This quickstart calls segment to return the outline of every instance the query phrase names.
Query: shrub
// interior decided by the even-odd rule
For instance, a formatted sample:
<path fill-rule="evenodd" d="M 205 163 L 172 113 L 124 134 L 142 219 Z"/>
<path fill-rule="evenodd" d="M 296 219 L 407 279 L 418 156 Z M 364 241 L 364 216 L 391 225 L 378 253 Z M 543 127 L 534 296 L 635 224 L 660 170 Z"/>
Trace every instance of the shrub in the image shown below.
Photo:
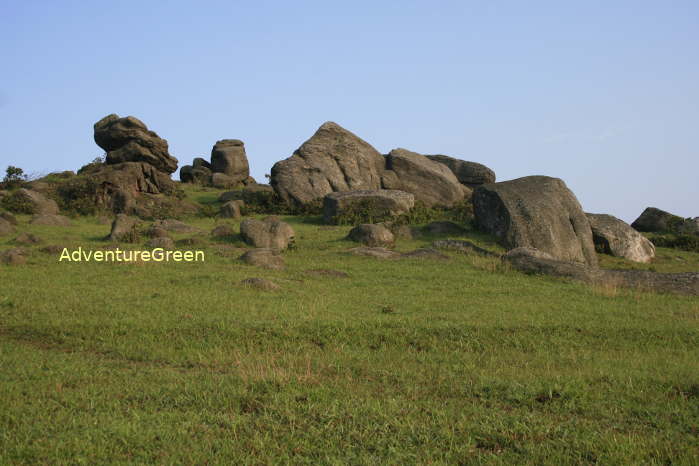
<path fill-rule="evenodd" d="M 35 205 L 25 196 L 18 191 L 14 191 L 7 195 L 0 198 L 0 206 L 11 212 L 19 214 L 36 214 Z"/>
<path fill-rule="evenodd" d="M 96 201 L 96 195 L 100 186 L 89 177 L 77 177 L 66 181 L 57 185 L 56 190 L 56 199 L 60 209 L 66 212 L 78 215 L 93 215 L 99 211 Z"/>
<path fill-rule="evenodd" d="M 27 181 L 27 176 L 21 168 L 13 166 L 8 166 L 6 170 L 6 174 L 2 182 L 2 188 L 6 189 L 10 189 L 15 188 L 20 186 Z"/>
<path fill-rule="evenodd" d="M 693 252 L 699 252 L 699 236 L 684 234 L 665 234 L 663 235 L 657 235 L 650 238 L 651 242 L 657 247 L 662 247 L 678 249 Z"/>

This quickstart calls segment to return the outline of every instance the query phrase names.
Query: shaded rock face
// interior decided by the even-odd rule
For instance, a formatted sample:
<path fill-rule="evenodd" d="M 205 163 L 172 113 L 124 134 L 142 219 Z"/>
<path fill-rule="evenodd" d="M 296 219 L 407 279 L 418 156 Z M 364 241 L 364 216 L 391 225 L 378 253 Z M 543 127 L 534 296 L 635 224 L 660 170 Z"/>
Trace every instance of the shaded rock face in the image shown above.
<path fill-rule="evenodd" d="M 259 248 L 248 251 L 239 258 L 241 260 L 245 263 L 251 265 L 274 270 L 280 270 L 284 268 L 284 260 L 278 249 L 266 248 Z"/>
<path fill-rule="evenodd" d="M 684 222 L 683 218 L 665 211 L 652 207 L 647 207 L 642 213 L 631 225 L 635 229 L 642 232 L 662 232 L 677 231 Z"/>
<path fill-rule="evenodd" d="M 247 219 L 242 222 L 240 228 L 240 232 L 242 237 L 245 242 L 257 248 L 272 248 L 282 250 L 287 248 L 294 238 L 294 231 L 290 225 L 281 221 L 275 217 L 267 217 L 263 220 L 251 219 Z"/>
<path fill-rule="evenodd" d="M 593 266 L 597 266 L 597 261 L 590 224 L 574 194 L 570 191 L 562 180 L 543 176 L 530 176 L 509 181 L 482 185 L 474 190 L 473 199 L 475 219 L 479 228 L 497 237 L 503 246 L 509 249 L 524 247 L 534 248 L 549 254 L 556 259 L 584 263 Z"/>
<path fill-rule="evenodd" d="M 169 154 L 167 141 L 161 138 L 154 132 L 149 130 L 143 122 L 132 116 L 121 118 L 115 114 L 110 114 L 94 124 L 94 139 L 98 146 L 106 151 L 106 164 L 117 164 L 127 162 L 143 162 L 151 165 L 161 171 L 169 174 L 174 172 L 177 168 L 178 160 Z"/>
<path fill-rule="evenodd" d="M 244 205 L 243 201 L 237 200 L 232 200 L 223 204 L 220 209 L 219 215 L 223 218 L 232 218 L 236 219 L 241 217 L 241 207 Z"/>
<path fill-rule="evenodd" d="M 368 214 L 378 217 L 385 216 L 396 216 L 408 212 L 414 207 L 415 199 L 412 194 L 396 190 L 355 190 L 332 193 L 325 196 L 323 200 L 323 215 L 325 223 L 335 223 L 337 217 L 342 215 L 353 209 L 361 209 Z"/>
<path fill-rule="evenodd" d="M 210 180 L 212 175 L 212 171 L 208 168 L 201 166 L 198 167 L 189 165 L 186 165 L 180 168 L 180 182 L 192 183 L 207 184 Z"/>
<path fill-rule="evenodd" d="M 211 153 L 211 171 L 215 173 L 222 173 L 232 178 L 234 183 L 241 183 L 249 177 L 249 167 L 243 142 L 236 139 L 225 139 L 217 142 L 214 146 Z"/>
<path fill-rule="evenodd" d="M 415 196 L 416 201 L 421 201 L 428 206 L 451 206 L 464 199 L 464 192 L 457 178 L 447 166 L 429 159 L 423 155 L 403 149 L 393 149 L 386 158 L 386 169 L 392 171 L 396 176 L 384 174 L 384 188 L 391 189 L 397 189 L 411 193 Z"/>
<path fill-rule="evenodd" d="M 593 240 L 598 249 L 605 253 L 637 262 L 646 263 L 650 262 L 655 256 L 655 246 L 646 238 L 626 223 L 619 219 L 610 215 L 602 214 L 592 214 L 588 213 L 587 216 L 590 223 L 593 235 Z"/>
<path fill-rule="evenodd" d="M 425 155 L 431 160 L 443 164 L 449 168 L 454 174 L 460 183 L 472 188 L 485 184 L 496 182 L 496 176 L 494 171 L 486 166 L 475 162 L 466 161 L 443 155 Z"/>
<path fill-rule="evenodd" d="M 37 214 L 58 214 L 59 210 L 58 206 L 55 201 L 46 197 L 41 193 L 24 188 L 21 188 L 13 194 L 20 198 L 24 202 L 31 206 L 32 211 Z"/>
<path fill-rule="evenodd" d="M 358 190 L 376 190 L 381 188 L 381 176 L 384 169 L 384 160 L 381 154 L 365 141 L 333 122 L 325 122 L 314 135 L 297 149 L 292 156 L 275 164 L 271 171 L 271 185 L 282 200 L 289 203 L 307 204 L 332 192 Z"/>
<path fill-rule="evenodd" d="M 383 225 L 377 224 L 362 224 L 353 228 L 348 234 L 348 238 L 353 241 L 359 242 L 371 247 L 392 247 L 395 242 L 395 238 L 392 232 L 388 228 Z"/>

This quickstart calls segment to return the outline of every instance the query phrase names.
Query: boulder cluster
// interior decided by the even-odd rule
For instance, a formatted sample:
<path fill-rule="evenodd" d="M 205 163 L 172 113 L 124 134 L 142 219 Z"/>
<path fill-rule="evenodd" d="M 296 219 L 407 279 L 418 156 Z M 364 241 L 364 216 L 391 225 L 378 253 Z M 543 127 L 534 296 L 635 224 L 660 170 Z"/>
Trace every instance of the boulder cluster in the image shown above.
<path fill-rule="evenodd" d="M 188 183 L 194 183 L 226 189 L 255 184 L 255 180 L 250 176 L 249 165 L 243 141 L 236 139 L 225 139 L 217 142 L 212 148 L 210 162 L 201 157 L 194 158 L 192 165 L 185 165 L 180 170 L 180 181 Z"/>

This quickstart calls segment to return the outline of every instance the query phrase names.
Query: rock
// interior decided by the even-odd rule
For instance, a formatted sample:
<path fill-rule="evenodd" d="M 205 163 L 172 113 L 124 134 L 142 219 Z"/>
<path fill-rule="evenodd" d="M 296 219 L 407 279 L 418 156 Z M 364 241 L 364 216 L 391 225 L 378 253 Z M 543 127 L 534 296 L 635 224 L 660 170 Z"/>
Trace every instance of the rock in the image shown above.
<path fill-rule="evenodd" d="M 396 190 L 355 190 L 327 194 L 323 200 L 323 215 L 325 223 L 335 223 L 338 217 L 350 214 L 360 214 L 368 218 L 372 217 L 378 219 L 397 216 L 408 212 L 413 208 L 415 198 L 412 194 Z"/>
<path fill-rule="evenodd" d="M 676 232 L 684 222 L 683 218 L 659 209 L 652 207 L 647 207 L 642 213 L 631 225 L 635 230 L 643 232 Z"/>
<path fill-rule="evenodd" d="M 156 237 L 149 240 L 146 244 L 148 247 L 155 248 L 160 248 L 168 250 L 171 250 L 175 248 L 175 243 L 171 238 L 167 237 Z"/>
<path fill-rule="evenodd" d="M 349 233 L 348 238 L 353 241 L 362 243 L 371 247 L 393 247 L 395 240 L 393 233 L 388 228 L 383 225 L 377 224 L 360 224 L 352 229 Z"/>
<path fill-rule="evenodd" d="M 425 226 L 425 231 L 430 234 L 437 235 L 459 235 L 464 233 L 465 229 L 459 225 L 453 222 L 449 221 L 435 221 Z"/>
<path fill-rule="evenodd" d="M 121 118 L 115 114 L 110 114 L 94 124 L 94 141 L 107 153 L 105 159 L 106 164 L 118 164 L 126 162 L 143 162 L 163 172 L 170 174 L 176 170 L 178 161 L 169 154 L 167 141 L 161 138 L 154 132 L 149 130 L 144 123 L 132 116 Z"/>
<path fill-rule="evenodd" d="M 47 198 L 41 193 L 24 188 L 20 188 L 20 189 L 11 194 L 11 195 L 16 197 L 17 202 L 21 203 L 27 206 L 26 213 L 43 214 L 58 214 L 59 210 L 58 206 L 54 200 Z"/>
<path fill-rule="evenodd" d="M 483 184 L 492 183 L 496 181 L 496 176 L 494 171 L 484 165 L 478 163 L 466 161 L 443 155 L 425 155 L 431 160 L 440 163 L 448 167 L 453 173 L 461 184 L 474 188 Z"/>
<path fill-rule="evenodd" d="M 269 269 L 280 270 L 284 268 L 284 261 L 278 249 L 264 248 L 259 248 L 248 251 L 239 258 L 247 264 L 261 267 Z"/>
<path fill-rule="evenodd" d="M 0 218 L 0 236 L 3 236 L 13 234 L 15 231 L 15 229 L 11 223 L 3 218 Z"/>
<path fill-rule="evenodd" d="M 239 187 L 241 183 L 234 178 L 222 173 L 213 173 L 211 177 L 211 183 L 213 187 L 220 189 L 225 189 Z"/>
<path fill-rule="evenodd" d="M 169 235 L 168 231 L 161 227 L 153 225 L 148 231 L 147 234 L 152 238 L 156 238 L 169 237 Z"/>
<path fill-rule="evenodd" d="M 115 242 L 133 242 L 138 238 L 137 226 L 139 222 L 137 218 L 130 217 L 125 214 L 117 214 L 111 226 L 111 232 L 106 238 L 107 240 Z"/>
<path fill-rule="evenodd" d="M 500 257 L 502 255 L 491 252 L 476 245 L 469 241 L 448 239 L 446 240 L 441 240 L 435 241 L 431 244 L 434 248 L 452 250 L 464 253 L 477 253 L 477 254 L 489 257 Z"/>
<path fill-rule="evenodd" d="M 476 223 L 480 229 L 495 236 L 506 249 L 522 247 L 534 248 L 550 254 L 556 259 L 598 265 L 589 222 L 575 196 L 560 179 L 541 176 L 530 176 L 509 181 L 494 183 L 480 186 L 474 191 L 473 202 Z"/>
<path fill-rule="evenodd" d="M 225 225 L 219 225 L 214 228 L 211 232 L 211 236 L 218 238 L 221 238 L 230 236 L 234 236 L 236 233 L 232 226 L 224 224 Z"/>
<path fill-rule="evenodd" d="M 224 174 L 231 179 L 231 185 L 241 183 L 249 177 L 249 167 L 243 142 L 236 139 L 225 139 L 217 142 L 214 146 L 211 153 L 211 172 Z"/>
<path fill-rule="evenodd" d="M 211 170 L 205 167 L 195 167 L 188 165 L 186 165 L 180 168 L 180 181 L 188 183 L 196 183 L 204 185 L 209 184 L 212 178 L 212 174 Z"/>
<path fill-rule="evenodd" d="M 290 225 L 281 221 L 275 217 L 267 217 L 263 220 L 251 219 L 247 219 L 242 222 L 240 228 L 240 232 L 245 242 L 257 248 L 273 248 L 283 250 L 287 248 L 294 238 L 294 231 Z"/>
<path fill-rule="evenodd" d="M 393 234 L 396 240 L 411 240 L 420 238 L 422 235 L 419 229 L 408 225 L 403 224 L 401 225 L 391 224 L 387 225 Z"/>
<path fill-rule="evenodd" d="M 241 217 L 241 209 L 244 205 L 244 202 L 240 200 L 232 200 L 227 202 L 222 205 L 219 212 L 219 216 L 223 218 L 230 218 L 237 219 Z"/>
<path fill-rule="evenodd" d="M 209 170 L 210 172 L 212 171 L 212 167 L 210 163 L 208 161 L 201 157 L 197 157 L 193 159 L 193 163 L 192 164 L 193 168 L 201 168 Z"/>
<path fill-rule="evenodd" d="M 590 223 L 593 235 L 593 240 L 598 249 L 607 254 L 617 257 L 621 257 L 635 262 L 648 263 L 655 257 L 655 246 L 646 238 L 626 223 L 619 219 L 610 215 L 600 214 L 593 214 L 587 213 L 587 217 Z"/>
<path fill-rule="evenodd" d="M 34 234 L 25 232 L 16 237 L 14 241 L 16 244 L 31 245 L 38 244 L 42 242 L 42 240 Z"/>
<path fill-rule="evenodd" d="M 532 248 L 517 248 L 510 251 L 502 257 L 516 269 L 529 274 L 544 274 L 568 278 L 602 286 L 616 286 L 663 293 L 671 293 L 695 296 L 699 296 L 699 273 L 694 272 L 682 273 L 658 273 L 636 270 L 606 270 L 590 266 L 577 262 L 557 260 L 550 255 Z"/>
<path fill-rule="evenodd" d="M 269 280 L 261 278 L 254 278 L 248 278 L 241 281 L 240 284 L 244 286 L 253 288 L 258 289 L 264 291 L 270 291 L 279 290 L 280 286 L 273 282 Z"/>
<path fill-rule="evenodd" d="M 304 271 L 308 274 L 318 276 L 324 276 L 336 278 L 349 278 L 349 275 L 345 272 L 329 269 L 311 269 Z"/>
<path fill-rule="evenodd" d="M 307 204 L 332 192 L 358 190 L 376 190 L 381 188 L 381 178 L 384 168 L 384 159 L 379 152 L 365 141 L 333 122 L 325 122 L 314 135 L 297 149 L 292 156 L 275 164 L 271 171 L 271 185 L 282 200 L 288 203 Z"/>
<path fill-rule="evenodd" d="M 406 253 L 401 254 L 401 258 L 409 258 L 426 259 L 445 260 L 449 260 L 449 256 L 446 255 L 434 249 L 430 248 L 420 248 L 413 251 Z"/>
<path fill-rule="evenodd" d="M 349 253 L 353 255 L 364 256 L 372 257 L 382 259 L 397 259 L 401 257 L 401 254 L 391 250 L 381 247 L 371 247 L 361 246 L 349 250 Z"/>
<path fill-rule="evenodd" d="M 2 219 L 8 222 L 12 225 L 16 226 L 18 223 L 16 217 L 8 212 L 0 212 L 0 219 Z"/>
<path fill-rule="evenodd" d="M 448 167 L 440 163 L 433 161 L 422 155 L 403 149 L 393 149 L 386 158 L 386 169 L 395 172 L 399 184 L 393 189 L 398 189 L 414 194 L 416 201 L 422 201 L 426 206 L 443 206 L 450 207 L 464 199 L 464 192 L 458 180 Z"/>
<path fill-rule="evenodd" d="M 26 252 L 19 248 L 13 248 L 0 253 L 0 263 L 8 265 L 24 265 L 27 261 Z"/>
<path fill-rule="evenodd" d="M 158 227 L 163 229 L 169 232 L 180 233 L 194 233 L 202 231 L 197 228 L 189 225 L 181 221 L 174 219 L 162 219 L 154 222 L 153 227 Z"/>
<path fill-rule="evenodd" d="M 48 214 L 40 214 L 38 215 L 34 215 L 29 223 L 34 225 L 55 226 L 60 226 L 62 227 L 71 226 L 72 224 L 71 220 L 67 217 L 62 215 Z"/>

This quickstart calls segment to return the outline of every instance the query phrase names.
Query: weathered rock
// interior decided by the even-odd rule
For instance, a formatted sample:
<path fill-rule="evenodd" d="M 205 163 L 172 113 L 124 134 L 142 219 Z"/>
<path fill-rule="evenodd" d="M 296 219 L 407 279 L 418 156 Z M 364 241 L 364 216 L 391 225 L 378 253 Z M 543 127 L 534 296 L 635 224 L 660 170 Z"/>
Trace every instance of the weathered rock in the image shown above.
<path fill-rule="evenodd" d="M 236 219 L 241 217 L 241 208 L 244 206 L 244 202 L 240 200 L 232 200 L 227 202 L 222 205 L 219 212 L 219 216 L 223 218 L 232 218 Z"/>
<path fill-rule="evenodd" d="M 198 237 L 192 237 L 188 238 L 185 238 L 175 241 L 175 244 L 180 247 L 185 247 L 202 246 L 206 243 L 205 242 L 202 238 Z"/>
<path fill-rule="evenodd" d="M 508 249 L 523 247 L 535 248 L 550 254 L 556 259 L 598 265 L 589 222 L 575 196 L 560 179 L 541 176 L 530 176 L 509 181 L 482 185 L 474 190 L 473 203 L 476 222 L 479 228 L 497 237 L 501 244 Z"/>
<path fill-rule="evenodd" d="M 245 242 L 257 248 L 273 248 L 283 250 L 287 248 L 294 238 L 294 231 L 290 225 L 281 221 L 275 217 L 267 217 L 263 220 L 251 219 L 247 219 L 242 222 L 240 228 L 240 232 Z"/>
<path fill-rule="evenodd" d="M 2 219 L 8 222 L 12 225 L 16 226 L 18 223 L 16 217 L 8 212 L 0 212 L 0 219 Z"/>
<path fill-rule="evenodd" d="M 465 229 L 459 225 L 453 222 L 449 221 L 435 221 L 425 226 L 425 231 L 430 234 L 437 235 L 459 235 L 464 233 Z"/>
<path fill-rule="evenodd" d="M 67 217 L 62 215 L 50 214 L 41 214 L 33 216 L 29 223 L 34 225 L 55 226 L 60 226 L 62 227 L 71 226 L 72 224 L 71 220 Z"/>
<path fill-rule="evenodd" d="M 635 229 L 642 232 L 675 232 L 681 227 L 684 222 L 683 218 L 665 211 L 652 207 L 647 207 L 642 213 L 631 225 Z"/>
<path fill-rule="evenodd" d="M 349 250 L 349 253 L 353 255 L 364 256 L 372 257 L 382 259 L 397 259 L 401 257 L 400 253 L 381 247 L 373 247 L 361 246 Z"/>
<path fill-rule="evenodd" d="M 233 184 L 241 183 L 249 177 L 249 167 L 243 142 L 236 139 L 225 139 L 217 142 L 214 146 L 211 153 L 211 172 L 224 174 L 231 178 Z"/>
<path fill-rule="evenodd" d="M 3 236 L 13 234 L 15 231 L 15 229 L 11 223 L 3 218 L 0 217 L 0 236 Z"/>
<path fill-rule="evenodd" d="M 156 237 L 149 240 L 146 244 L 148 247 L 155 248 L 160 248 L 168 250 L 171 250 L 175 248 L 175 244 L 172 238 L 166 237 Z"/>
<path fill-rule="evenodd" d="M 391 217 L 409 212 L 413 208 L 415 198 L 411 193 L 395 190 L 355 190 L 327 194 L 323 200 L 323 215 L 325 223 L 335 223 L 338 217 L 353 212 L 376 218 Z"/>
<path fill-rule="evenodd" d="M 163 228 L 159 226 L 154 225 L 148 230 L 147 234 L 152 238 L 170 237 L 168 231 Z"/>
<path fill-rule="evenodd" d="M 137 218 L 131 217 L 124 214 L 117 214 L 111 226 L 111 231 L 106 239 L 110 241 L 119 242 L 123 241 L 130 242 L 135 241 L 138 235 L 137 232 L 137 228 L 139 221 Z"/>
<path fill-rule="evenodd" d="M 41 243 L 42 241 L 40 238 L 33 234 L 24 232 L 19 235 L 15 238 L 14 242 L 18 244 L 29 245 L 33 245 Z"/>
<path fill-rule="evenodd" d="M 280 286 L 273 282 L 269 280 L 262 278 L 252 277 L 254 278 L 248 278 L 241 281 L 240 284 L 244 286 L 253 288 L 258 289 L 264 291 L 270 291 L 279 290 Z"/>
<path fill-rule="evenodd" d="M 208 170 L 211 172 L 212 168 L 211 164 L 208 161 L 201 157 L 197 157 L 193 159 L 193 163 L 192 164 L 193 168 L 203 168 Z"/>
<path fill-rule="evenodd" d="M 299 204 L 307 204 L 332 192 L 358 190 L 376 190 L 381 188 L 381 178 L 384 168 L 384 159 L 379 152 L 365 141 L 333 122 L 325 122 L 314 135 L 297 149 L 292 156 L 275 164 L 271 171 L 271 185 L 282 200 Z"/>
<path fill-rule="evenodd" d="M 211 170 L 205 167 L 195 167 L 190 165 L 186 165 L 180 168 L 180 181 L 188 183 L 197 183 L 205 185 L 209 183 L 212 178 L 212 174 Z"/>
<path fill-rule="evenodd" d="M 284 268 L 284 261 L 278 249 L 264 248 L 259 248 L 248 251 L 239 258 L 247 264 L 275 270 L 280 270 Z"/>
<path fill-rule="evenodd" d="M 232 236 L 236 234 L 235 230 L 231 225 L 223 224 L 224 225 L 219 225 L 214 228 L 210 233 L 212 237 L 220 238 Z"/>
<path fill-rule="evenodd" d="M 456 240 L 449 239 L 445 240 L 437 240 L 432 243 L 433 248 L 444 249 L 456 251 L 468 254 L 473 253 L 489 257 L 501 257 L 501 255 L 482 248 L 469 241 L 463 240 Z"/>
<path fill-rule="evenodd" d="M 395 240 L 393 233 L 388 228 L 383 225 L 377 224 L 361 224 L 355 227 L 348 233 L 348 238 L 353 241 L 359 242 L 371 247 L 393 247 Z"/>
<path fill-rule="evenodd" d="M 189 225 L 179 220 L 173 219 L 162 219 L 154 222 L 153 226 L 161 228 L 169 232 L 182 233 L 195 233 L 202 231 L 197 228 Z"/>
<path fill-rule="evenodd" d="M 17 248 L 13 248 L 0 253 L 0 263 L 8 265 L 24 265 L 27 261 L 27 253 L 23 249 Z"/>
<path fill-rule="evenodd" d="M 18 201 L 28 206 L 31 213 L 38 214 L 58 214 L 59 210 L 58 206 L 55 201 L 46 197 L 41 193 L 24 188 L 22 188 L 11 194 L 17 197 Z"/>
<path fill-rule="evenodd" d="M 694 272 L 682 273 L 659 273 L 636 270 L 606 270 L 576 262 L 558 260 L 546 253 L 530 248 L 516 248 L 504 255 L 503 259 L 511 263 L 514 268 L 529 274 L 544 274 L 563 277 L 603 286 L 615 286 L 638 289 L 645 291 L 699 296 L 699 273 Z"/>
<path fill-rule="evenodd" d="M 593 240 L 598 249 L 602 252 L 617 257 L 621 257 L 635 262 L 648 263 L 655 257 L 655 246 L 646 238 L 626 223 L 619 219 L 610 215 L 602 214 L 592 214 L 588 213 L 587 216 L 590 223 L 593 235 Z"/>
<path fill-rule="evenodd" d="M 464 199 L 464 192 L 458 180 L 448 167 L 440 163 L 432 161 L 423 155 L 403 149 L 393 149 L 386 158 L 386 169 L 392 171 L 396 174 L 399 185 L 394 188 L 411 193 L 415 196 L 416 201 L 420 201 L 429 206 L 451 206 Z"/>
<path fill-rule="evenodd" d="M 126 162 L 144 162 L 165 173 L 172 173 L 176 170 L 178 161 L 169 154 L 167 141 L 161 138 L 154 132 L 149 130 L 144 123 L 132 116 L 121 118 L 115 114 L 111 114 L 94 124 L 94 137 L 96 144 L 107 152 L 105 159 L 106 164 L 118 164 Z"/>
<path fill-rule="evenodd" d="M 238 187 L 240 186 L 241 182 L 232 177 L 222 173 L 213 173 L 211 177 L 211 185 L 219 189 L 226 189 Z"/>
<path fill-rule="evenodd" d="M 495 172 L 486 166 L 475 162 L 471 162 L 458 159 L 444 155 L 426 155 L 430 160 L 446 165 L 454 174 L 459 182 L 469 187 L 474 188 L 480 185 L 495 182 L 496 178 Z"/>

